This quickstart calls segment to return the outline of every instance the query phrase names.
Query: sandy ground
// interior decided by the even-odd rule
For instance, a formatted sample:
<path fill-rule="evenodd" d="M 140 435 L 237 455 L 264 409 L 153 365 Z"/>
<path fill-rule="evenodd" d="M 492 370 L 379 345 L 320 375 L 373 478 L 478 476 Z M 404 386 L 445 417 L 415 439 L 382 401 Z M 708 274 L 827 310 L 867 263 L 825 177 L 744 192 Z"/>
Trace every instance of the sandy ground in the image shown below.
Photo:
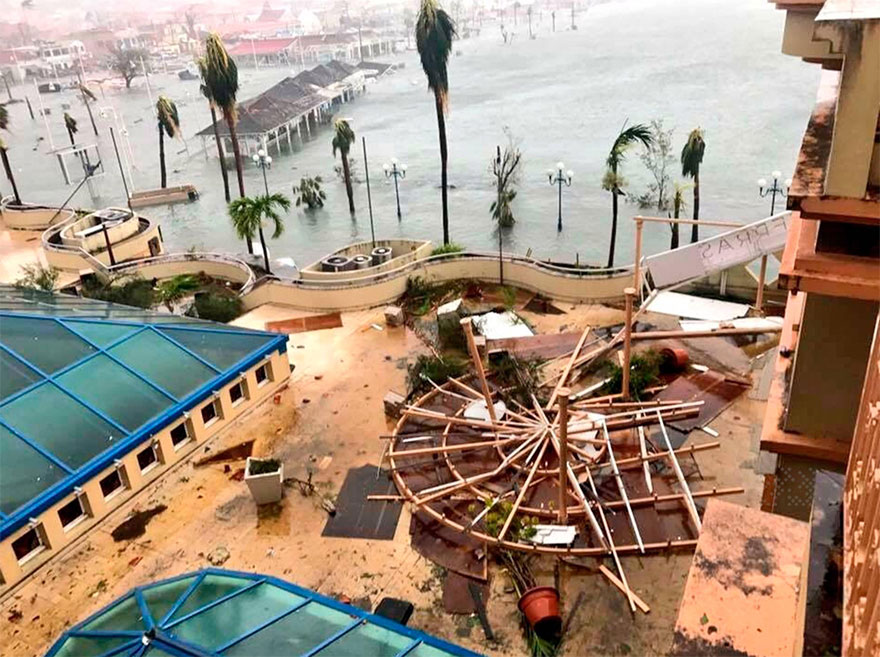
<path fill-rule="evenodd" d="M 138 584 L 209 566 L 209 558 L 228 551 L 222 567 L 273 574 L 328 595 L 342 595 L 375 605 L 384 595 L 407 599 L 417 608 L 409 624 L 488 655 L 525 655 L 514 598 L 504 576 L 493 573 L 487 612 L 499 641 L 488 645 L 475 618 L 445 614 L 440 600 L 443 573 L 409 547 L 409 512 L 404 509 L 393 541 L 374 541 L 320 537 L 327 516 L 316 497 L 305 497 L 295 488 L 289 488 L 282 504 L 258 511 L 242 482 L 233 481 L 222 465 L 196 467 L 186 461 L 126 503 L 0 603 L 0 632 L 3 656 L 42 654 L 62 631 Z M 319 492 L 331 497 L 338 491 L 348 469 L 378 462 L 382 446 L 377 436 L 390 430 L 382 409 L 382 398 L 390 388 L 404 393 L 407 360 L 426 350 L 413 333 L 404 328 L 376 330 L 370 324 L 385 325 L 379 310 L 343 314 L 343 328 L 291 335 L 289 353 L 296 370 L 278 405 L 269 403 L 251 412 L 209 444 L 209 452 L 255 437 L 255 454 L 282 457 L 286 476 L 305 478 L 311 469 Z M 685 553 L 624 559 L 631 586 L 651 607 L 650 615 L 630 615 L 623 596 L 592 570 L 567 566 L 559 568 L 564 610 L 570 628 L 562 655 L 663 655 L 671 645 L 674 624 L 692 554 Z M 761 477 L 752 470 L 764 404 L 742 396 L 712 425 L 720 434 L 722 449 L 702 453 L 699 458 L 706 486 L 745 486 L 747 494 L 726 499 L 750 506 L 759 505 Z M 576 329 L 586 324 L 613 324 L 623 319 L 620 310 L 588 305 L 559 304 L 567 315 L 525 315 L 542 333 Z M 150 521 L 143 537 L 115 543 L 110 534 L 132 511 L 150 509 L 161 503 L 169 507 Z M 265 320 L 296 316 L 277 306 L 246 315 L 237 323 L 259 327 Z M 539 582 L 553 583 L 553 562 L 547 559 L 539 565 Z M 715 349 L 733 359 L 743 352 L 723 346 Z M 698 431 L 689 441 L 704 442 L 710 438 Z"/>
<path fill-rule="evenodd" d="M 45 256 L 41 247 L 41 232 L 12 230 L 8 229 L 0 218 L 0 283 L 12 284 L 22 276 L 21 266 L 37 264 L 46 264 Z M 62 273 L 58 281 L 58 286 L 64 286 L 78 279 L 77 275 L 73 273 Z"/>

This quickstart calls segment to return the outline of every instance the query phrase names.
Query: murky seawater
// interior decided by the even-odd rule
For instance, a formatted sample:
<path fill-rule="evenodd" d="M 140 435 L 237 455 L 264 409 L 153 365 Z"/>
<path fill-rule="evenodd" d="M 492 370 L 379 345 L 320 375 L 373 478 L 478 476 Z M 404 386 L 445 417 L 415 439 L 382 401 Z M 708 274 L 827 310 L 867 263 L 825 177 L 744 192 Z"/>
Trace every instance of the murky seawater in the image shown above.
<path fill-rule="evenodd" d="M 569 19 L 556 19 L 561 32 L 551 33 L 549 12 L 534 21 L 538 39 L 529 40 L 522 15 L 512 45 L 503 45 L 497 25 L 485 23 L 481 37 L 458 41 L 450 65 L 450 114 L 448 120 L 451 236 L 473 250 L 495 250 L 498 241 L 487 210 L 494 197 L 490 161 L 509 128 L 524 153 L 515 227 L 505 235 L 506 248 L 522 253 L 531 248 L 536 257 L 604 263 L 609 238 L 610 196 L 600 188 L 606 154 L 624 120 L 643 123 L 661 117 L 674 132 L 676 154 L 693 126 L 704 128 L 707 147 L 702 173 L 702 217 L 744 221 L 765 217 L 770 203 L 758 197 L 755 180 L 777 169 L 790 176 L 814 97 L 819 69 L 779 53 L 784 16 L 763 0 L 625 0 L 593 7 L 577 16 L 578 31 L 567 31 Z M 406 65 L 402 71 L 369 87 L 368 93 L 342 109 L 358 134 L 367 138 L 377 237 L 441 238 L 438 147 L 434 106 L 414 51 L 389 59 Z M 195 82 L 182 82 L 170 73 L 151 76 L 153 94 L 162 93 L 177 101 L 190 154 L 179 141 L 168 146 L 169 184 L 194 183 L 202 194 L 198 203 L 143 210 L 161 220 L 168 249 L 242 250 L 227 218 L 215 147 L 209 143 L 207 158 L 195 133 L 209 124 L 209 112 Z M 310 213 L 295 208 L 285 219 L 285 234 L 270 245 L 274 257 L 289 256 L 302 266 L 346 243 L 370 238 L 365 184 L 356 184 L 357 216 L 349 217 L 343 184 L 334 176 L 330 128 L 322 128 L 308 143 L 276 158 L 268 177 L 271 189 L 291 194 L 291 184 L 305 174 L 324 176 L 328 198 L 325 209 Z M 24 103 L 10 106 L 14 132 L 6 137 L 22 194 L 27 200 L 58 204 L 69 194 L 46 140 L 43 122 L 30 120 Z M 108 92 L 98 104 L 115 106 L 127 122 L 137 189 L 158 187 L 157 135 L 145 86 L 137 89 Z M 98 120 L 107 174 L 97 184 L 98 199 L 83 189 L 74 201 L 81 206 L 123 204 L 122 186 L 105 122 Z M 84 107 L 72 92 L 44 96 L 56 145 L 67 144 L 60 103 L 70 103 L 83 141 L 94 139 Z M 564 190 L 564 231 L 556 234 L 556 190 L 548 184 L 545 171 L 561 159 L 575 174 L 573 186 Z M 291 72 L 277 69 L 242 69 L 240 99 L 250 98 Z M 395 156 L 410 166 L 401 186 L 402 220 L 397 220 L 393 184 L 385 179 L 380 165 Z M 633 150 L 623 170 L 633 193 L 645 190 L 650 178 Z M 618 240 L 618 263 L 632 261 L 633 226 L 623 220 Z M 650 224 L 644 233 L 648 253 L 668 245 L 668 227 Z M 263 193 L 260 170 L 247 162 L 246 185 L 249 194 Z M 360 143 L 354 154 L 358 180 L 364 179 Z M 621 216 L 630 217 L 639 211 L 635 204 L 623 203 Z M 17 87 L 16 94 L 28 92 L 36 107 L 34 88 Z"/>

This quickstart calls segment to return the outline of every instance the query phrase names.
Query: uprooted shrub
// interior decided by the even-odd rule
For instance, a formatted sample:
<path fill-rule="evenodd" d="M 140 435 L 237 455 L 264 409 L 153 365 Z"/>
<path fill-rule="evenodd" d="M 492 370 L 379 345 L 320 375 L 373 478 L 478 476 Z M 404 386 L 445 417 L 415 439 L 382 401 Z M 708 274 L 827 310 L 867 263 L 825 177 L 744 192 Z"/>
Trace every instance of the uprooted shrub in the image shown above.
<path fill-rule="evenodd" d="M 534 395 L 541 403 L 540 388 L 540 373 L 541 359 L 518 358 L 508 353 L 504 353 L 496 358 L 492 358 L 491 367 L 495 382 L 500 388 L 500 394 L 506 403 L 515 400 L 521 404 L 530 408 L 533 406 L 532 396 Z"/>
<path fill-rule="evenodd" d="M 657 383 L 659 379 L 661 356 L 653 349 L 632 355 L 630 365 L 630 394 L 633 399 L 640 400 L 644 393 L 645 389 Z M 603 388 L 603 392 L 607 394 L 616 394 L 622 392 L 622 380 L 623 370 L 621 366 L 616 363 L 609 361 L 606 366 L 608 380 Z"/>
<path fill-rule="evenodd" d="M 420 316 L 428 313 L 431 309 L 462 289 L 462 283 L 458 282 L 438 283 L 431 283 L 425 278 L 416 276 L 407 278 L 406 290 L 399 301 L 407 312 Z"/>
<path fill-rule="evenodd" d="M 431 382 L 441 385 L 451 378 L 456 378 L 464 374 L 467 369 L 466 361 L 449 356 L 443 357 L 423 354 L 407 367 L 407 401 L 427 392 L 432 388 Z"/>

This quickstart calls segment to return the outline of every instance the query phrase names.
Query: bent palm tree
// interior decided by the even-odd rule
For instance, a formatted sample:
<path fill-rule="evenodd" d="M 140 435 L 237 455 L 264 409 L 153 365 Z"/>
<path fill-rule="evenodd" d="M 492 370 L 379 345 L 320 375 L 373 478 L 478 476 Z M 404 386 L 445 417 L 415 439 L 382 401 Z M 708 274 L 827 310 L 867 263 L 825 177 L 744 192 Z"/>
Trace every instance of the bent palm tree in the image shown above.
<path fill-rule="evenodd" d="M 696 127 L 690 134 L 681 154 L 682 176 L 693 178 L 693 221 L 699 221 L 700 195 L 700 186 L 699 173 L 705 150 L 705 145 L 701 129 Z M 692 227 L 691 242 L 699 241 L 699 226 L 695 223 Z"/>
<path fill-rule="evenodd" d="M 206 62 L 204 57 L 200 57 L 196 62 L 202 82 L 200 85 L 200 90 L 203 96 L 208 100 L 211 117 L 212 126 L 218 151 L 218 156 L 220 161 L 222 177 L 226 202 L 228 203 L 231 199 L 228 176 L 222 146 L 220 139 L 216 108 L 211 92 L 205 82 L 206 76 Z"/>
<path fill-rule="evenodd" d="M 198 277 L 193 274 L 180 274 L 169 279 L 163 280 L 157 285 L 156 292 L 157 300 L 165 305 L 170 312 L 174 312 L 174 305 L 179 302 L 190 294 L 198 290 L 201 285 Z"/>
<path fill-rule="evenodd" d="M 673 192 L 673 217 L 679 220 L 681 212 L 686 208 L 686 203 L 684 199 L 684 193 L 691 185 L 683 185 L 675 182 Z M 679 223 L 670 223 L 671 237 L 670 249 L 675 249 L 679 247 Z"/>
<path fill-rule="evenodd" d="M 236 129 L 237 117 L 237 106 L 236 97 L 238 89 L 238 76 L 237 67 L 234 60 L 227 52 L 220 36 L 216 33 L 212 33 L 206 38 L 205 51 L 204 81 L 210 92 L 213 102 L 221 111 L 227 124 L 232 145 L 237 175 L 240 196 L 245 197 L 245 191 L 243 177 L 243 164 Z M 252 239 L 247 239 L 248 252 L 253 253 Z"/>
<path fill-rule="evenodd" d="M 75 135 L 78 131 L 77 122 L 69 113 L 65 112 L 63 115 L 64 124 L 69 136 L 70 141 L 72 146 L 75 146 Z"/>
<path fill-rule="evenodd" d="M 14 200 L 17 205 L 21 205 L 21 201 L 10 163 L 8 157 L 6 144 L 0 136 L 0 155 L 7 179 L 9 180 L 13 191 Z M 9 130 L 9 121 L 8 112 L 5 105 L 0 104 L 0 130 Z"/>
<path fill-rule="evenodd" d="M 332 149 L 334 157 L 338 149 L 341 158 L 344 178 L 350 211 L 354 215 L 355 209 L 348 154 L 355 139 L 355 134 L 347 121 L 343 119 L 337 119 L 334 124 L 334 136 L 332 140 Z"/>
<path fill-rule="evenodd" d="M 602 183 L 603 189 L 612 192 L 612 226 L 607 267 L 612 268 L 614 263 L 618 217 L 618 196 L 623 194 L 622 189 L 625 185 L 625 180 L 619 172 L 620 167 L 625 158 L 625 154 L 635 143 L 640 142 L 647 148 L 653 141 L 649 127 L 643 124 L 637 124 L 626 128 L 622 129 L 615 140 L 606 160 L 606 171 Z"/>
<path fill-rule="evenodd" d="M 448 84 L 447 65 L 453 39 L 456 35 L 455 25 L 451 17 L 437 4 L 436 0 L 423 0 L 416 24 L 416 42 L 423 69 L 427 78 L 428 86 L 434 94 L 439 136 L 441 161 L 441 185 L 443 236 L 444 244 L 450 244 L 449 229 L 447 190 L 447 147 L 445 117 L 448 104 Z"/>
<path fill-rule="evenodd" d="M 278 193 L 253 197 L 242 197 L 231 202 L 228 206 L 228 211 L 234 227 L 238 236 L 252 241 L 255 234 L 258 234 L 262 248 L 266 273 L 271 274 L 268 254 L 263 231 L 263 220 L 270 220 L 275 228 L 271 238 L 276 239 L 282 234 L 284 226 L 277 209 L 288 211 L 291 205 L 290 201 L 285 195 Z"/>
<path fill-rule="evenodd" d="M 165 158 L 164 139 L 166 134 L 172 139 L 178 137 L 180 130 L 180 124 L 178 111 L 174 102 L 164 96 L 160 96 L 156 105 L 157 119 L 159 138 L 160 180 L 160 186 L 164 189 L 167 184 L 167 176 Z"/>

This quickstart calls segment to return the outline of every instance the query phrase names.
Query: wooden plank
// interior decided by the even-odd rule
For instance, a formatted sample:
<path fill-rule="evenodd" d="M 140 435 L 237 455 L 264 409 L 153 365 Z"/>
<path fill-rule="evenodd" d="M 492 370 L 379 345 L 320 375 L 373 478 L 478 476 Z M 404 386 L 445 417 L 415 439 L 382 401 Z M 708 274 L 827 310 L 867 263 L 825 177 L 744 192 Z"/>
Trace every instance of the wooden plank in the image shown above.
<path fill-rule="evenodd" d="M 555 402 L 561 388 L 566 385 L 569 376 L 574 363 L 577 359 L 586 340 L 591 331 L 591 327 L 587 326 L 583 331 L 572 353 L 570 358 L 561 375 L 556 385 L 546 406 L 547 409 L 552 408 Z"/>
<path fill-rule="evenodd" d="M 686 505 L 697 530 L 697 534 L 701 533 L 702 525 L 696 506 L 686 479 L 682 471 L 674 449 L 673 449 L 660 413 L 657 413 L 662 435 L 668 451 L 668 455 L 672 464 L 679 483 L 685 496 Z"/>
<path fill-rule="evenodd" d="M 600 563 L 599 567 L 599 571 L 617 588 L 626 595 L 628 590 L 621 581 L 607 567 Z M 650 612 L 650 607 L 638 596 L 629 589 L 629 594 L 632 598 L 635 604 L 642 612 L 646 614 Z"/>
<path fill-rule="evenodd" d="M 467 317 L 460 321 L 465 333 L 469 352 L 473 361 L 486 403 L 488 414 L 492 422 L 496 424 L 497 420 L 491 394 L 486 377 L 482 361 L 476 346 L 474 339 L 471 318 Z"/>

